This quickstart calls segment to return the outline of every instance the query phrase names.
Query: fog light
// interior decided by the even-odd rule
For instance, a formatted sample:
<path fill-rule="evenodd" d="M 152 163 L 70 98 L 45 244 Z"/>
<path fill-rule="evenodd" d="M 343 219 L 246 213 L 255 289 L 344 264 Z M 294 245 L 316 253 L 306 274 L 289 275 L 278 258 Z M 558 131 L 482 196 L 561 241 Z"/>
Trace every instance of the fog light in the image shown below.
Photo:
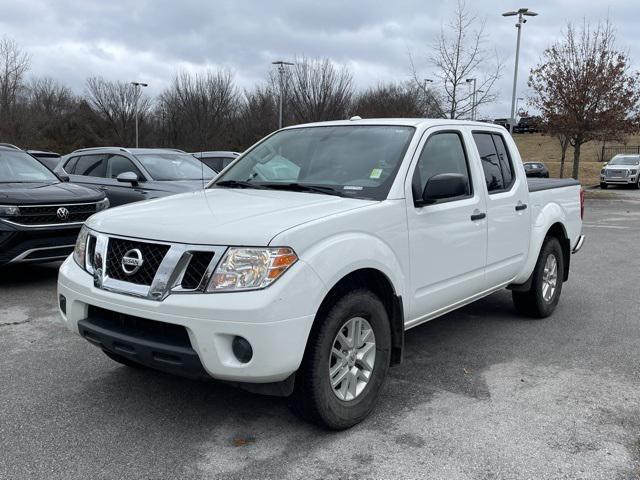
<path fill-rule="evenodd" d="M 248 363 L 252 359 L 253 353 L 252 348 L 250 344 L 245 338 L 239 336 L 235 336 L 232 342 L 232 349 L 234 354 L 238 360 L 242 363 Z"/>
<path fill-rule="evenodd" d="M 59 295 L 59 306 L 62 313 L 66 315 L 66 305 L 67 307 L 66 297 L 63 295 Z"/>

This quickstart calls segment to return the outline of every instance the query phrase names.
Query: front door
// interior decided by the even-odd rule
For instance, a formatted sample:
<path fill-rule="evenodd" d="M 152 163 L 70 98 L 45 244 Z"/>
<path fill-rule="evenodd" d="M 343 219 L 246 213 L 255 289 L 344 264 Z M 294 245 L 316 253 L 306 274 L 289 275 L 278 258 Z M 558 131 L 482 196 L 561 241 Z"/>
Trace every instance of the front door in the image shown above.
<path fill-rule="evenodd" d="M 413 298 L 408 326 L 429 318 L 482 291 L 484 287 L 484 271 L 487 247 L 487 222 L 485 216 L 485 197 L 480 170 L 468 159 L 469 145 L 472 141 L 469 133 L 461 129 L 442 128 L 428 130 L 412 166 L 406 188 L 410 259 L 411 263 L 410 270 Z M 468 177 L 468 189 L 466 195 L 447 199 L 423 206 L 415 205 L 414 199 L 419 199 L 429 178 L 442 173 L 457 173 Z"/>

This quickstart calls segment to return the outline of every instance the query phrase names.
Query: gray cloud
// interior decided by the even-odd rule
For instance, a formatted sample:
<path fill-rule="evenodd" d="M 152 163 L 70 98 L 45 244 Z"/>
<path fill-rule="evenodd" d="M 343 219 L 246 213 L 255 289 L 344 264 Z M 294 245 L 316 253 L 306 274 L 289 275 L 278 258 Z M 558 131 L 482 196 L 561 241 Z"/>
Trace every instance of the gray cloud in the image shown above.
<path fill-rule="evenodd" d="M 176 72 L 181 70 L 200 71 L 209 68 L 229 68 L 242 88 L 264 80 L 272 60 L 300 55 L 329 57 L 336 63 L 348 65 L 353 71 L 356 86 L 365 87 L 384 81 L 401 81 L 410 78 L 408 51 L 413 54 L 421 76 L 429 77 L 433 71 L 428 61 L 429 50 L 437 38 L 441 24 L 447 20 L 455 6 L 453 1 L 429 2 L 414 0 L 399 1 L 331 0 L 316 1 L 284 0 L 269 2 L 257 0 L 215 1 L 180 0 L 92 1 L 0 0 L 0 32 L 16 39 L 32 56 L 32 74 L 52 76 L 71 86 L 77 92 L 83 91 L 86 77 L 93 75 L 126 80 L 140 79 L 150 83 L 149 93 L 157 94 L 166 86 Z M 640 56 L 640 46 L 636 46 L 636 24 L 640 17 L 634 1 L 612 1 L 608 4 L 575 0 L 536 1 L 535 10 L 541 13 L 524 27 L 518 96 L 526 96 L 526 74 L 538 60 L 543 49 L 559 36 L 568 19 L 597 21 L 609 16 L 618 30 L 619 47 L 628 49 L 633 59 Z M 509 108 L 515 46 L 514 20 L 500 17 L 500 12 L 520 6 L 503 0 L 468 1 L 469 7 L 486 20 L 487 45 L 505 59 L 504 76 L 498 85 L 500 96 L 496 104 L 484 108 L 480 115 L 506 116 Z"/>

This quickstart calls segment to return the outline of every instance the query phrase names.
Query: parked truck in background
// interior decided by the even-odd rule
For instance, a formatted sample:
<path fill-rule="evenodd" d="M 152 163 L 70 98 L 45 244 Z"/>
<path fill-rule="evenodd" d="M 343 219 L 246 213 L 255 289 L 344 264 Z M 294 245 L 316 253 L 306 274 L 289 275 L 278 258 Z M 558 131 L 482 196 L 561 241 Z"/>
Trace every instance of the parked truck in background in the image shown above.
<path fill-rule="evenodd" d="M 401 363 L 405 331 L 499 290 L 510 288 L 517 312 L 539 318 L 550 316 L 558 304 L 564 281 L 568 280 L 571 255 L 582 247 L 583 196 L 579 184 L 572 180 L 527 179 L 516 145 L 503 127 L 478 122 L 408 119 L 353 120 L 282 128 L 245 152 L 204 190 L 113 209 L 90 217 L 72 254 L 61 267 L 58 284 L 61 316 L 66 326 L 122 364 L 150 367 L 182 375 L 221 379 L 254 391 L 291 396 L 293 408 L 305 418 L 333 429 L 345 429 L 363 420 L 373 408 L 390 366 Z"/>

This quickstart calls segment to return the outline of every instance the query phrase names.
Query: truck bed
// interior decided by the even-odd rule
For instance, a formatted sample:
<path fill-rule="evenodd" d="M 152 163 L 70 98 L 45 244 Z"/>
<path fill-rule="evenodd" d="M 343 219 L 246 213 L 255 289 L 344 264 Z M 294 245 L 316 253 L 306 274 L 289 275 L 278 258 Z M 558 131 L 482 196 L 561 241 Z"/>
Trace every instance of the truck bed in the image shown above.
<path fill-rule="evenodd" d="M 580 185 L 579 181 L 571 178 L 569 179 L 559 179 L 537 178 L 527 178 L 528 187 L 530 192 L 540 191 L 565 187 L 571 186 Z"/>

